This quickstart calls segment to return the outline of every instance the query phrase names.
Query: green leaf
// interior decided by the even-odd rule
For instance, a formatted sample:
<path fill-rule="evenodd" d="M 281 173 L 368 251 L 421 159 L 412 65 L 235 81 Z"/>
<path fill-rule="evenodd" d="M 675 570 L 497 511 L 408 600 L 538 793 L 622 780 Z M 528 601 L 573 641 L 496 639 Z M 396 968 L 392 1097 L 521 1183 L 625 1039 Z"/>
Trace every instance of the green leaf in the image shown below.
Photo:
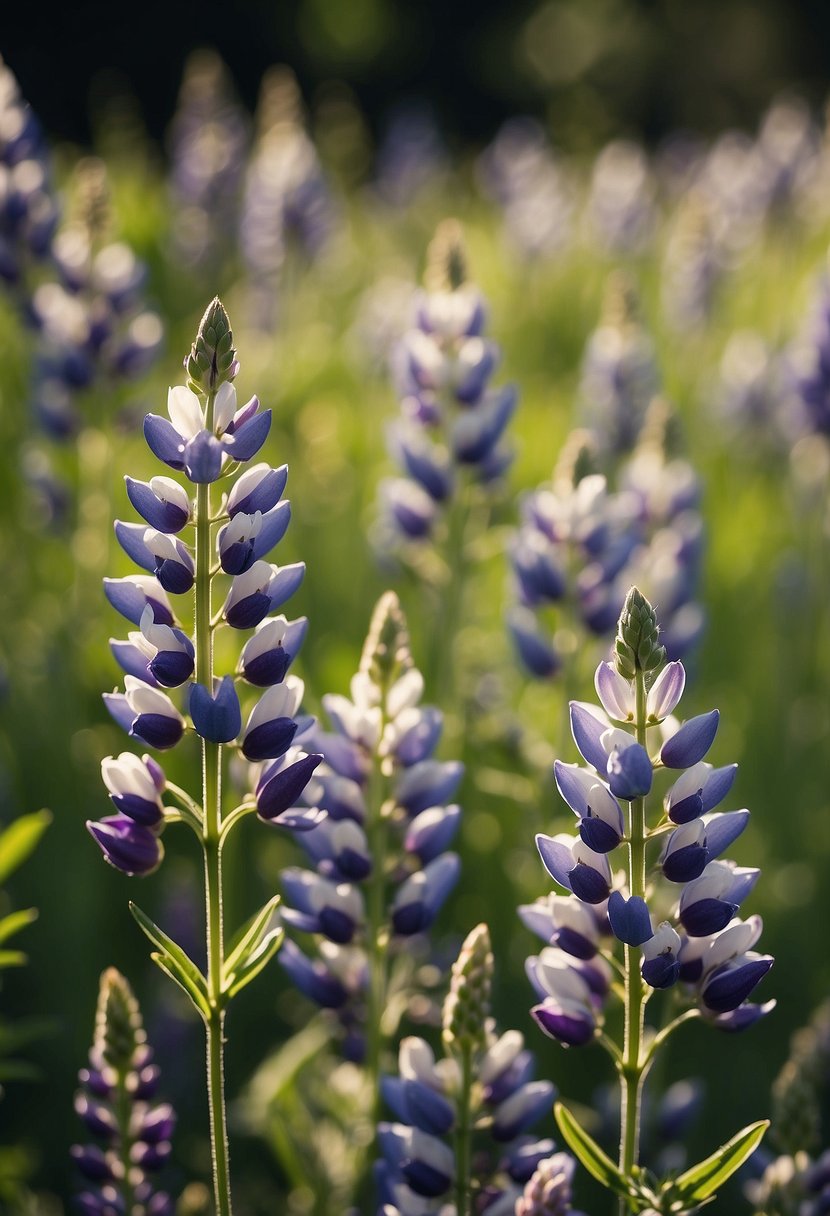
<path fill-rule="evenodd" d="M 769 1120 L 761 1120 L 744 1128 L 707 1158 L 665 1185 L 664 1191 L 687 1206 L 694 1206 L 713 1196 L 722 1183 L 728 1179 L 758 1147 L 769 1125 Z"/>
<path fill-rule="evenodd" d="M 21 966 L 25 964 L 27 960 L 26 954 L 20 951 L 12 950 L 0 950 L 0 970 L 6 968 L 14 966 Z"/>
<path fill-rule="evenodd" d="M 137 922 L 156 949 L 151 956 L 159 967 L 184 990 L 201 1016 L 207 1019 L 210 1015 L 210 1003 L 205 977 L 183 949 L 165 933 L 144 913 L 131 901 L 129 907 Z"/>
<path fill-rule="evenodd" d="M 270 936 L 268 932 L 269 925 L 280 902 L 280 896 L 276 895 L 270 900 L 253 916 L 236 937 L 224 962 L 222 969 L 223 989 L 228 988 L 237 971 L 258 948 L 266 937 Z"/>
<path fill-rule="evenodd" d="M 230 999 L 258 975 L 278 950 L 282 943 L 285 933 L 281 927 L 276 927 L 264 937 L 257 948 L 248 957 L 245 963 L 238 968 L 229 980 L 229 985 L 226 998 Z"/>
<path fill-rule="evenodd" d="M 563 1138 L 573 1153 L 591 1175 L 608 1189 L 628 1199 L 640 1199 L 640 1192 L 633 1180 L 628 1180 L 593 1139 L 581 1126 L 573 1115 L 561 1102 L 557 1102 L 554 1107 L 555 1117 Z"/>
<path fill-rule="evenodd" d="M 31 908 L 11 913 L 0 920 L 0 944 L 37 919 L 37 909 Z"/>
<path fill-rule="evenodd" d="M 43 810 L 18 817 L 0 835 L 0 885 L 23 863 L 35 848 L 43 833 L 52 820 L 51 812 Z"/>

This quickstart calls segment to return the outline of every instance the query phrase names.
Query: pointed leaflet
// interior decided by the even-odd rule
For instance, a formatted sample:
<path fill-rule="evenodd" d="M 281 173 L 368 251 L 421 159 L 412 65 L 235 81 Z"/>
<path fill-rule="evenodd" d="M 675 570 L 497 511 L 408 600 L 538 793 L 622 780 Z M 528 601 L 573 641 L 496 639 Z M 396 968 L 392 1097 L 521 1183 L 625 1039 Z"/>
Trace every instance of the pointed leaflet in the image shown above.
<path fill-rule="evenodd" d="M 6 878 L 20 866 L 35 848 L 42 834 L 53 818 L 48 810 L 42 810 L 24 815 L 12 822 L 0 835 L 0 883 L 4 882 Z"/>
<path fill-rule="evenodd" d="M 713 1196 L 719 1187 L 743 1164 L 759 1145 L 769 1125 L 770 1120 L 761 1120 L 748 1126 L 740 1131 L 708 1158 L 694 1166 L 664 1186 L 664 1194 L 668 1194 L 674 1202 L 681 1201 L 684 1207 L 694 1207 Z"/>
<path fill-rule="evenodd" d="M 229 998 L 234 995 L 262 969 L 280 946 L 283 938 L 283 932 L 280 926 L 269 927 L 280 900 L 280 896 L 274 896 L 254 916 L 239 934 L 222 967 L 222 988 Z"/>
<path fill-rule="evenodd" d="M 156 949 L 151 956 L 154 962 L 184 990 L 199 1013 L 206 1018 L 210 1016 L 210 1005 L 205 978 L 183 949 L 167 935 L 144 913 L 134 903 L 130 902 L 129 908 L 137 922 Z"/>
<path fill-rule="evenodd" d="M 561 1133 L 569 1148 L 590 1174 L 607 1188 L 629 1200 L 639 1201 L 641 1197 L 639 1190 L 633 1180 L 627 1179 L 593 1139 L 581 1126 L 573 1115 L 560 1101 L 554 1105 L 554 1114 Z"/>

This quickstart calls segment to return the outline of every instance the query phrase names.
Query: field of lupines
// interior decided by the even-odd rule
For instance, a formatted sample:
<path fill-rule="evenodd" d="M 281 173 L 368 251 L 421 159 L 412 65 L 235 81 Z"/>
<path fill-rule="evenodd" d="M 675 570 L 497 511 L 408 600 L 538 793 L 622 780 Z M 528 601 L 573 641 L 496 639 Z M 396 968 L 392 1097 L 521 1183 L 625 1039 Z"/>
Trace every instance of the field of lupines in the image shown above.
<path fill-rule="evenodd" d="M 376 150 L 346 98 L 310 118 L 288 69 L 268 72 L 255 116 L 237 104 L 220 59 L 206 51 L 190 60 L 163 158 L 132 125 L 103 129 L 97 154 L 51 147 L 7 67 L 0 64 L 0 555 L 3 583 L 0 785 L 0 1210 L 11 1213 L 464 1216 L 718 1212 L 810 1216 L 829 1210 L 830 924 L 830 640 L 827 622 L 830 456 L 830 130 L 794 96 L 776 101 L 756 132 L 670 139 L 651 151 L 621 140 L 580 161 L 561 155 L 532 120 L 512 120 L 482 149 L 451 155 L 425 111 L 401 114 Z"/>

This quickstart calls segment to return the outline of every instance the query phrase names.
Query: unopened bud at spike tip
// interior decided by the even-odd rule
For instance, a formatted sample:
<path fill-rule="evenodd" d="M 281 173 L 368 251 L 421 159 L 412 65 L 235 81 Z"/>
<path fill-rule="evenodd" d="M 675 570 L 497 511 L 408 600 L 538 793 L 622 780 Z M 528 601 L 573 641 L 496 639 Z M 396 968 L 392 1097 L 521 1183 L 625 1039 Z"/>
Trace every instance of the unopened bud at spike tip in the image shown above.
<path fill-rule="evenodd" d="M 388 591 L 383 594 L 375 607 L 361 657 L 360 670 L 369 676 L 376 687 L 387 689 L 413 666 L 406 619 L 397 596 L 394 592 Z"/>
<path fill-rule="evenodd" d="M 635 586 L 628 593 L 619 619 L 615 647 L 615 662 L 618 672 L 626 679 L 633 680 L 638 670 L 653 678 L 665 663 L 666 657 L 665 649 L 659 642 L 659 628 L 655 611 L 649 602 Z"/>
<path fill-rule="evenodd" d="M 454 1052 L 481 1051 L 486 1049 L 486 1027 L 490 1012 L 490 1000 L 494 966 L 494 959 L 487 925 L 482 923 L 475 927 L 467 937 L 453 966 L 450 987 L 443 1009 L 443 1039 L 447 1049 Z"/>
<path fill-rule="evenodd" d="M 133 1066 L 136 1050 L 147 1041 L 137 1001 L 127 980 L 117 969 L 110 967 L 102 974 L 96 1016 L 95 1042 L 106 1062 L 118 1071 L 124 1071 Z"/>
<path fill-rule="evenodd" d="M 455 219 L 446 219 L 440 223 L 428 249 L 427 262 L 424 278 L 425 285 L 429 291 L 455 291 L 465 284 L 468 278 L 466 252 L 462 225 Z"/>
<path fill-rule="evenodd" d="M 236 353 L 233 343 L 233 335 L 228 314 L 220 299 L 215 296 L 203 315 L 190 353 L 185 362 L 189 387 L 198 394 L 206 395 L 217 390 L 221 384 L 234 378 L 236 371 Z"/>

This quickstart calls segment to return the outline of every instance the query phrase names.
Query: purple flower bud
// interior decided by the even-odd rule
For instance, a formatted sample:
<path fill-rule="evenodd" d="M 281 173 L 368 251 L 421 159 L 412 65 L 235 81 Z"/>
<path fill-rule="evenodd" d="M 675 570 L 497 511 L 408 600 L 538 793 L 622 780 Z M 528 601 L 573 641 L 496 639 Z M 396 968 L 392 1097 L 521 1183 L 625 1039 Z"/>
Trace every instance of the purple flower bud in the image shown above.
<path fill-rule="evenodd" d="M 227 500 L 227 512 L 231 519 L 240 512 L 251 515 L 258 511 L 264 514 L 272 510 L 280 500 L 287 482 L 288 470 L 287 464 L 275 469 L 266 464 L 262 463 L 245 470 L 235 482 Z"/>
<path fill-rule="evenodd" d="M 117 815 L 98 821 L 87 821 L 86 827 L 100 847 L 106 860 L 113 866 L 129 875 L 146 875 L 152 873 L 160 864 L 163 854 L 163 847 L 157 836 L 150 830 L 121 815 Z"/>
<path fill-rule="evenodd" d="M 297 988 L 322 1008 L 337 1009 L 343 1006 L 348 1000 L 348 992 L 340 980 L 335 977 L 321 962 L 309 960 L 291 939 L 285 939 L 278 955 L 278 961 Z"/>
<path fill-rule="evenodd" d="M 155 477 L 148 483 L 137 481 L 129 477 L 125 477 L 128 497 L 132 505 L 151 527 L 163 533 L 177 533 L 186 525 L 190 517 L 190 501 L 185 491 L 178 483 L 167 477 Z"/>
<path fill-rule="evenodd" d="M 223 457 L 223 445 L 217 437 L 206 430 L 201 430 L 185 444 L 183 459 L 184 470 L 189 479 L 197 484 L 209 484 L 215 482 L 221 474 Z"/>
<path fill-rule="evenodd" d="M 530 609 L 519 606 L 512 609 L 508 615 L 507 624 L 511 637 L 520 659 L 531 675 L 544 679 L 554 677 L 561 668 L 561 661 L 551 642 L 541 634 L 536 618 Z"/>
<path fill-rule="evenodd" d="M 290 622 L 281 616 L 267 619 L 259 624 L 254 635 L 243 648 L 240 660 L 240 668 L 246 680 L 258 687 L 266 687 L 281 682 L 304 640 L 308 625 L 307 618 L 303 617 Z"/>
<path fill-rule="evenodd" d="M 283 815 L 298 802 L 323 756 L 319 754 L 306 754 L 299 749 L 292 749 L 274 763 L 267 766 L 261 776 L 256 790 L 257 810 L 260 817 L 271 822 L 279 823 Z M 315 826 L 316 819 L 306 825 L 299 823 L 285 823 L 284 826 L 298 828 Z"/>
<path fill-rule="evenodd" d="M 639 744 L 633 741 L 629 746 L 613 750 L 608 757 L 607 766 L 607 774 L 612 794 L 619 798 L 630 801 L 648 794 L 652 783 L 652 766 L 647 751 Z"/>
<path fill-rule="evenodd" d="M 408 878 L 398 890 L 392 903 L 391 916 L 394 932 L 402 936 L 409 936 L 427 930 L 457 882 L 460 870 L 460 860 L 454 853 L 445 853 L 428 863 L 425 867 Z"/>
<path fill-rule="evenodd" d="M 449 806 L 436 806 L 423 811 L 414 818 L 408 828 L 405 839 L 405 849 L 418 857 L 423 865 L 446 851 L 455 836 L 460 822 L 461 813 L 459 805 L 454 804 Z"/>

